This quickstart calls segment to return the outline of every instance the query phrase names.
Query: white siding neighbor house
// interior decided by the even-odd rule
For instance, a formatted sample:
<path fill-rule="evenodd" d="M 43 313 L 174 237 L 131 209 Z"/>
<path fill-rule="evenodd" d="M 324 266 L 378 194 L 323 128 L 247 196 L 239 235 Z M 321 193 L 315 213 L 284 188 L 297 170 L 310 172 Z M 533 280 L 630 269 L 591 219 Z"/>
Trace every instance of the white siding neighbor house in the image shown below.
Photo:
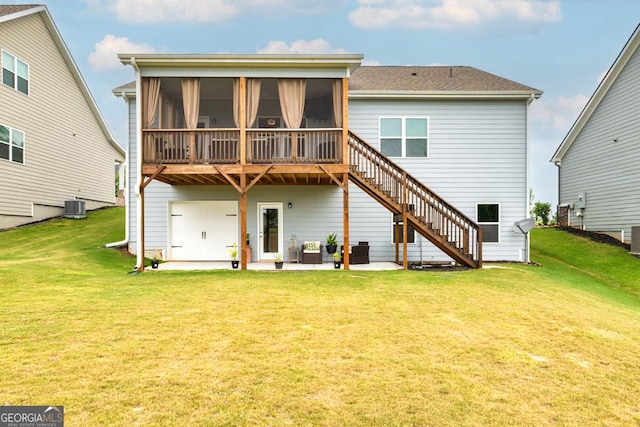
<path fill-rule="evenodd" d="M 640 225 L 640 26 L 638 26 L 607 73 L 551 159 L 558 166 L 559 184 L 558 215 L 560 224 L 592 231 L 610 234 L 628 243 L 631 237 L 631 227 Z"/>
<path fill-rule="evenodd" d="M 338 245 L 353 249 L 344 253 L 344 264 L 393 260 L 406 267 L 412 263 L 451 262 L 478 269 L 484 261 L 528 261 L 527 236 L 513 231 L 513 223 L 527 217 L 529 177 L 528 105 L 542 95 L 539 90 L 469 67 L 361 67 L 362 55 L 197 55 L 123 54 L 120 61 L 135 68 L 136 81 L 113 90 L 126 101 L 129 111 L 129 250 L 138 255 L 138 268 L 144 268 L 144 255 L 161 254 L 165 260 L 229 260 L 228 248 L 238 245 L 242 268 L 249 262 L 272 260 L 277 254 L 301 259 L 286 253 L 293 240 L 302 251 L 303 241 L 322 243 L 330 232 L 338 234 Z M 308 256 L 309 262 L 332 261 L 324 250 L 319 257 Z"/>
<path fill-rule="evenodd" d="M 45 6 L 31 5 L 0 6 L 0 40 L 2 81 L 0 91 L 0 175 L 4 183 L 0 187 L 0 230 L 64 214 L 65 201 L 78 199 L 87 210 L 112 205 L 115 201 L 115 166 L 117 162 L 124 162 L 125 152 L 112 137 L 81 75 Z"/>

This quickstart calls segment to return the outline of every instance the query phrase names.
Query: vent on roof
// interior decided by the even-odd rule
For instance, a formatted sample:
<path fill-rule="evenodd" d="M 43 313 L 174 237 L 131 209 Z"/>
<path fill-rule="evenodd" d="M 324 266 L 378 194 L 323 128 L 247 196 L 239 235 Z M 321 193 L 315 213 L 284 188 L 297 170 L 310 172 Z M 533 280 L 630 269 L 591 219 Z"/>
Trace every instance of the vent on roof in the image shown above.
<path fill-rule="evenodd" d="M 81 200 L 66 200 L 65 203 L 65 210 L 64 217 L 67 218 L 81 219 L 86 218 L 85 201 Z"/>

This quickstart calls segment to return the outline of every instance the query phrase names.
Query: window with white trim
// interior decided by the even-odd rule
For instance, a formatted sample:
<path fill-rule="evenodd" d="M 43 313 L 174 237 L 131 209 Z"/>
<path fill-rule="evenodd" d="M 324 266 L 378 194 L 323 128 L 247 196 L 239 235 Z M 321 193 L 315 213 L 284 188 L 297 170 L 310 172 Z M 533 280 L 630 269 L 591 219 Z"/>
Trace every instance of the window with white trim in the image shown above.
<path fill-rule="evenodd" d="M 23 61 L 3 50 L 2 53 L 2 80 L 5 85 L 27 95 L 29 94 L 29 65 Z"/>
<path fill-rule="evenodd" d="M 478 224 L 482 229 L 482 234 L 483 242 L 488 243 L 499 243 L 500 239 L 500 205 L 496 203 L 478 203 L 476 211 L 476 219 Z"/>
<path fill-rule="evenodd" d="M 25 133 L 21 131 L 0 124 L 0 159 L 7 160 L 18 163 L 24 163 Z"/>
<path fill-rule="evenodd" d="M 379 120 L 379 128 L 380 152 L 388 157 L 428 157 L 429 121 L 428 117 L 381 117 Z"/>

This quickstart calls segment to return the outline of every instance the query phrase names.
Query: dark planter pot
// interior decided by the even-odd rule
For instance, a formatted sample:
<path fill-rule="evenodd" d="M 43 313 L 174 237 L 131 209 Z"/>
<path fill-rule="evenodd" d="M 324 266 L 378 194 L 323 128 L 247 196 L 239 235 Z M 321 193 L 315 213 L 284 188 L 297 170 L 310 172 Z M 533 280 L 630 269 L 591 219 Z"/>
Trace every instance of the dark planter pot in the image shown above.
<path fill-rule="evenodd" d="M 339 261 L 334 261 L 334 268 L 336 269 L 340 269 L 341 265 L 341 262 Z"/>
<path fill-rule="evenodd" d="M 151 266 L 153 269 L 157 269 L 159 265 L 159 261 L 156 260 L 152 260 L 151 262 Z"/>
<path fill-rule="evenodd" d="M 233 269 L 237 269 L 239 266 L 239 261 L 237 260 L 232 260 L 231 263 Z"/>
<path fill-rule="evenodd" d="M 283 261 L 279 261 L 281 262 L 274 262 L 276 270 L 277 269 L 282 269 L 283 267 Z"/>
<path fill-rule="evenodd" d="M 327 244 L 326 247 L 327 253 L 330 254 L 334 254 L 337 250 L 337 245 L 331 245 Z"/>

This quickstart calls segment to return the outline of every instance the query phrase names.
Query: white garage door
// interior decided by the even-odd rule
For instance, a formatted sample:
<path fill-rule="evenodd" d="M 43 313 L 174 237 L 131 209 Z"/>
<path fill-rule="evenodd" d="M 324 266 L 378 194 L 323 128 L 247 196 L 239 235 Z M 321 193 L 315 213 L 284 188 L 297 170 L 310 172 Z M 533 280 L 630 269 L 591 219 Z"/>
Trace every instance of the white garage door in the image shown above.
<path fill-rule="evenodd" d="M 228 249 L 238 240 L 238 205 L 236 201 L 193 201 L 191 202 L 173 202 L 170 206 L 170 234 L 171 259 L 179 261 L 207 261 L 230 260 Z"/>

